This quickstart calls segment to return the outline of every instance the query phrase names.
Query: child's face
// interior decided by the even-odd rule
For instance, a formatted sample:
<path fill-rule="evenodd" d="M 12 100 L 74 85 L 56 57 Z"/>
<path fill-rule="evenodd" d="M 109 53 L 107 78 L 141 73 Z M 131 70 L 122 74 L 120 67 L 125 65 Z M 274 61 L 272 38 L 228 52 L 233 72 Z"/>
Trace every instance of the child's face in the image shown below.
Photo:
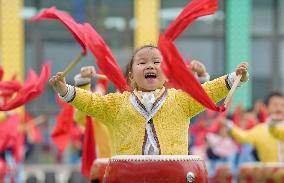
<path fill-rule="evenodd" d="M 284 97 L 278 96 L 274 96 L 269 100 L 267 108 L 270 115 L 276 115 L 282 118 L 281 120 L 284 120 Z"/>
<path fill-rule="evenodd" d="M 154 91 L 154 90 L 162 88 L 165 82 L 165 77 L 160 67 L 162 60 L 162 56 L 159 50 L 155 48 L 149 47 L 147 47 L 140 50 L 135 54 L 132 67 L 132 71 L 131 71 L 129 76 L 131 81 L 136 83 L 137 85 L 137 89 L 143 91 Z"/>

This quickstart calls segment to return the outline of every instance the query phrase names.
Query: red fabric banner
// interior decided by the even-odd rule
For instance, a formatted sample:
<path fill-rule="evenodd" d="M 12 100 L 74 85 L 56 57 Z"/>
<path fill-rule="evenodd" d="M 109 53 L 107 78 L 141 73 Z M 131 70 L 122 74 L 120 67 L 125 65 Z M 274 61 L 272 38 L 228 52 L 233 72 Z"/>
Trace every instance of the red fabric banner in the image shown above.
<path fill-rule="evenodd" d="M 60 153 L 63 153 L 68 144 L 70 140 L 70 136 L 75 122 L 74 119 L 74 110 L 73 106 L 69 105 L 68 103 L 58 102 L 61 106 L 61 110 L 59 114 L 56 117 L 56 124 L 54 128 L 52 134 L 51 132 L 51 137 L 54 143 L 57 147 Z"/>
<path fill-rule="evenodd" d="M 172 86 L 176 88 L 181 89 L 190 95 L 201 104 L 209 109 L 216 111 L 222 112 L 225 110 L 224 106 L 219 107 L 212 101 L 199 82 L 196 78 L 191 71 L 191 70 L 186 67 L 186 64 L 182 57 L 173 43 L 167 39 L 162 35 L 161 34 L 158 44 L 159 49 L 160 49 L 163 56 L 163 61 L 161 65 L 162 68 L 164 73 L 170 82 Z"/>
<path fill-rule="evenodd" d="M 86 23 L 85 25 L 84 23 L 84 28 L 87 38 L 88 42 L 87 43 L 88 47 L 96 58 L 96 62 L 99 68 L 114 84 L 117 89 L 121 92 L 122 92 L 128 89 L 127 83 L 122 71 L 119 66 L 114 57 L 110 49 L 102 38 L 90 24 Z"/>
<path fill-rule="evenodd" d="M 8 116 L 6 120 L 0 123 L 0 152 L 2 152 L 6 149 L 14 146 L 16 142 L 16 139 L 19 134 L 19 132 L 18 128 L 21 121 L 21 116 L 17 113 L 16 113 L 9 116 Z"/>
<path fill-rule="evenodd" d="M 82 29 L 82 25 L 77 23 L 70 15 L 62 11 L 57 10 L 56 7 L 53 6 L 53 7 L 43 10 L 42 12 L 37 15 L 33 17 L 32 17 L 31 21 L 39 21 L 47 19 L 51 19 L 56 20 L 64 24 L 69 31 L 70 31 L 73 36 L 81 46 L 83 50 L 82 49 L 82 54 L 84 54 L 84 56 L 87 52 L 87 50 L 85 38 L 85 34 L 83 30 Z"/>
<path fill-rule="evenodd" d="M 219 107 L 212 101 L 199 82 L 192 73 L 190 69 L 188 69 L 183 58 L 182 58 L 173 42 L 193 21 L 199 17 L 206 15 L 213 14 L 217 10 L 218 6 L 218 0 L 194 0 L 187 5 L 177 18 L 176 18 L 165 32 L 165 35 L 161 34 L 158 42 L 158 46 L 162 53 L 163 57 L 162 68 L 171 85 L 176 88 L 181 89 L 186 92 L 190 95 L 201 104 L 209 109 L 216 111 L 222 112 L 225 110 L 224 106 Z"/>
<path fill-rule="evenodd" d="M 30 69 L 28 76 L 22 87 L 20 88 L 16 94 L 16 96 L 7 100 L 2 104 L 0 106 L 0 111 L 8 111 L 16 108 L 29 102 L 42 94 L 44 87 L 47 82 L 50 75 L 50 66 L 49 64 L 45 64 L 42 66 L 42 70 L 40 76 L 38 77 L 33 69 Z"/>
<path fill-rule="evenodd" d="M 218 0 L 193 0 L 187 5 L 179 15 L 170 25 L 164 34 L 167 39 L 173 41 L 190 25 L 199 17 L 212 14 L 216 12 L 218 8 Z"/>
<path fill-rule="evenodd" d="M 84 139 L 83 148 L 82 163 L 81 172 L 86 178 L 90 179 L 91 177 L 90 173 L 93 162 L 96 158 L 96 149 L 94 135 L 94 131 L 92 119 L 91 117 L 87 116 L 86 119 L 86 127 Z"/>

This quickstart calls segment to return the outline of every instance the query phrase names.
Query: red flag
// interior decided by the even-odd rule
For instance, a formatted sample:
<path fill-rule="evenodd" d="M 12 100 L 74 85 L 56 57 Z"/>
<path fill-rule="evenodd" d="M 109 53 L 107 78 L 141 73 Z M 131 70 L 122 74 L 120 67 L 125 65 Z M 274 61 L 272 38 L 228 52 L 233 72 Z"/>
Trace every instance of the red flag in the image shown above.
<path fill-rule="evenodd" d="M 0 134 L 0 153 L 4 151 L 6 149 L 8 142 L 8 136 L 5 134 Z"/>
<path fill-rule="evenodd" d="M 96 58 L 96 62 L 99 68 L 114 84 L 117 89 L 121 92 L 125 91 L 127 88 L 127 83 L 122 71 L 121 70 L 114 57 L 110 49 L 102 38 L 90 24 L 86 23 L 85 25 L 84 23 L 84 28 L 87 38 L 86 37 L 88 47 Z"/>
<path fill-rule="evenodd" d="M 87 48 L 86 44 L 84 31 L 82 29 L 82 25 L 77 23 L 70 15 L 62 11 L 57 10 L 56 7 L 53 6 L 53 7 L 46 9 L 37 15 L 33 17 L 32 17 L 31 21 L 38 21 L 47 19 L 51 19 L 56 20 L 64 24 L 74 37 L 81 46 L 83 50 L 82 49 L 82 54 L 84 54 L 84 56 L 87 52 Z"/>
<path fill-rule="evenodd" d="M 212 14 L 215 13 L 218 7 L 218 0 L 193 0 L 187 5 L 177 18 L 173 21 L 165 32 L 165 37 L 169 40 L 173 41 L 195 20 L 199 17 Z"/>
<path fill-rule="evenodd" d="M 3 181 L 6 174 L 9 173 L 10 169 L 9 171 L 9 167 L 5 161 L 5 160 L 0 157 L 0 181 L 2 182 Z"/>
<path fill-rule="evenodd" d="M 34 143 L 37 144 L 41 144 L 43 140 L 43 137 L 42 132 L 40 128 L 35 127 L 34 130 Z"/>
<path fill-rule="evenodd" d="M 233 121 L 235 125 L 240 126 L 242 109 L 241 105 L 238 105 L 234 110 L 233 114 L 232 115 L 232 121 Z"/>
<path fill-rule="evenodd" d="M 40 129 L 36 127 L 35 120 L 37 119 L 33 119 L 31 115 L 26 111 L 24 113 L 24 117 L 23 122 L 26 128 L 26 134 L 31 138 L 29 139 L 31 143 L 36 144 L 40 144 L 42 141 L 42 134 Z"/>
<path fill-rule="evenodd" d="M 0 81 L 2 80 L 4 73 L 4 71 L 1 65 L 0 68 Z"/>
<path fill-rule="evenodd" d="M 56 117 L 56 126 L 55 126 L 51 135 L 52 140 L 59 150 L 60 153 L 64 152 L 64 151 L 68 144 L 70 139 L 70 134 L 73 128 L 75 122 L 74 121 L 73 115 L 74 113 L 74 108 L 70 105 L 66 103 L 61 103 L 63 104 L 58 103 L 61 105 L 62 105 L 62 109 L 60 113 Z"/>
<path fill-rule="evenodd" d="M 173 43 L 167 39 L 166 39 L 164 35 L 160 35 L 158 46 L 163 56 L 163 61 L 161 65 L 163 71 L 166 76 L 170 82 L 173 86 L 173 87 L 181 89 L 186 92 L 190 95 L 201 104 L 209 109 L 216 111 L 222 112 L 225 110 L 224 106 L 219 107 L 212 101 L 199 82 L 190 70 L 187 68 L 185 63 L 182 57 Z"/>
<path fill-rule="evenodd" d="M 80 125 L 74 124 L 72 129 L 70 133 L 70 139 L 74 145 L 79 144 L 81 145 L 81 138 L 83 134 L 83 132 L 81 128 L 78 126 Z"/>
<path fill-rule="evenodd" d="M 24 113 L 23 119 L 24 123 L 26 123 L 32 120 L 33 120 L 32 116 L 30 115 L 28 111 L 25 110 Z"/>
<path fill-rule="evenodd" d="M 221 128 L 224 127 L 220 124 L 221 123 L 215 122 L 211 124 L 207 130 L 207 133 L 218 133 Z"/>
<path fill-rule="evenodd" d="M 24 149 L 25 151 L 24 146 L 25 142 L 24 141 L 24 134 L 20 132 L 19 132 L 17 136 L 16 135 L 16 140 L 14 146 L 12 148 L 13 158 L 14 156 L 15 160 L 17 163 L 22 161 L 24 157 Z"/>
<path fill-rule="evenodd" d="M 269 115 L 266 108 L 264 104 L 260 104 L 259 107 L 259 115 L 258 113 L 259 122 L 262 123 L 266 122 L 266 120 L 267 120 Z"/>
<path fill-rule="evenodd" d="M 32 21 L 36 21 L 46 19 L 54 19 L 59 21 L 63 23 L 70 31 L 78 42 L 79 42 L 83 49 L 83 54 L 86 54 L 87 50 L 87 46 L 90 49 L 97 59 L 97 65 L 102 71 L 114 84 L 118 90 L 122 92 L 127 89 L 127 84 L 125 79 L 123 73 L 120 68 L 112 54 L 109 48 L 99 34 L 94 30 L 90 24 L 86 24 L 82 25 L 75 22 L 72 17 L 65 13 L 58 10 L 54 7 L 45 10 L 31 19 Z"/>
<path fill-rule="evenodd" d="M 205 140 L 206 135 L 207 131 L 207 127 L 205 123 L 205 119 L 203 117 L 199 117 L 201 118 L 198 118 L 196 122 L 194 124 L 190 125 L 190 131 L 194 136 L 194 145 L 198 146 L 203 145 L 204 145 L 206 141 Z"/>
<path fill-rule="evenodd" d="M 101 78 L 97 79 L 97 85 L 101 85 L 105 91 L 104 94 L 107 93 L 108 89 L 108 80 L 104 79 L 99 79 Z M 101 74 L 105 74 L 103 73 L 99 70 L 100 71 L 97 73 Z"/>
<path fill-rule="evenodd" d="M 96 152 L 94 136 L 94 131 L 93 127 L 92 118 L 88 116 L 86 118 L 86 129 L 85 134 L 83 147 L 82 164 L 81 171 L 82 175 L 83 175 L 89 179 L 91 178 L 90 172 L 93 162 L 96 158 Z"/>
<path fill-rule="evenodd" d="M 8 117 L 7 118 L 6 120 L 0 123 L 0 152 L 3 152 L 6 148 L 14 146 L 15 142 L 16 142 L 16 138 L 18 135 L 19 134 L 18 127 L 20 123 L 21 119 L 20 115 L 17 113 L 14 114 Z"/>
<path fill-rule="evenodd" d="M 223 124 L 219 123 L 223 120 L 227 120 L 227 117 L 228 113 L 230 110 L 232 103 L 232 99 L 228 104 L 228 105 L 224 112 L 220 113 L 217 113 L 219 114 L 215 117 L 214 118 L 212 121 L 211 125 L 210 126 L 207 130 L 207 132 L 216 133 L 222 128 L 223 128 Z"/>
<path fill-rule="evenodd" d="M 208 110 L 206 110 L 205 113 L 206 117 L 210 119 L 215 118 L 217 114 L 216 111 Z"/>
<path fill-rule="evenodd" d="M 12 79 L 14 80 L 8 81 L 1 81 L 0 84 L 0 90 L 4 89 L 17 91 L 18 90 L 21 88 L 21 84 L 16 80 Z"/>
<path fill-rule="evenodd" d="M 257 121 L 256 120 L 252 118 L 248 118 L 246 122 L 245 130 L 248 130 L 254 127 L 257 123 Z"/>
<path fill-rule="evenodd" d="M 11 99 L 6 101 L 4 104 L 0 105 L 0 111 L 6 111 L 11 110 L 27 103 L 34 99 L 42 94 L 44 87 L 45 83 L 47 82 L 50 75 L 50 65 L 45 63 L 42 67 L 42 71 L 39 77 L 35 74 L 35 72 L 31 69 L 29 73 L 28 72 L 28 77 L 26 81 L 25 81 L 23 85 L 17 93 L 15 97 Z"/>
<path fill-rule="evenodd" d="M 217 9 L 218 5 L 218 0 L 193 0 L 181 13 L 165 32 L 165 35 L 161 35 L 158 42 L 158 46 L 161 51 L 163 56 L 162 69 L 169 81 L 173 87 L 181 89 L 185 91 L 201 104 L 209 109 L 220 112 L 225 110 L 224 106 L 220 107 L 214 104 L 214 102 L 210 99 L 208 95 L 197 80 L 192 73 L 186 66 L 185 62 L 179 53 L 173 42 L 180 34 L 187 27 L 198 17 L 214 13 Z"/>
<path fill-rule="evenodd" d="M 21 85 L 19 81 L 15 80 L 11 80 L 9 81 L 0 81 L 0 96 L 4 98 L 5 99 L 7 99 L 11 97 L 15 92 L 19 91 L 22 86 Z"/>

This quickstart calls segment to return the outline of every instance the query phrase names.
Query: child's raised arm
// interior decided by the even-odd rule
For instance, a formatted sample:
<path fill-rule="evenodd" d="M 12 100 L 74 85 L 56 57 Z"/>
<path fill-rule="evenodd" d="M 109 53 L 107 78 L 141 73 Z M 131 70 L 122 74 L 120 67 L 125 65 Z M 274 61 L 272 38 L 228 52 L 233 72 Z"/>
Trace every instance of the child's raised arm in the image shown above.
<path fill-rule="evenodd" d="M 69 85 L 67 85 L 65 81 L 61 77 L 62 73 L 58 73 L 50 79 L 50 83 L 55 91 L 59 94 L 64 101 L 69 103 L 73 106 L 87 115 L 94 117 L 99 121 L 106 123 L 112 123 L 113 119 L 119 108 L 118 106 L 121 102 L 123 97 L 120 93 L 115 93 L 104 96 L 100 94 L 92 93 L 92 92 Z"/>
<path fill-rule="evenodd" d="M 234 80 L 235 75 L 242 75 L 241 82 L 241 84 L 247 81 L 248 81 L 248 64 L 246 63 L 242 63 L 237 66 L 237 67 L 234 73 L 232 73 L 226 76 L 223 76 L 212 81 L 206 82 L 206 83 L 202 85 L 205 90 L 211 99 L 216 103 L 220 101 L 226 97 L 229 91 L 230 87 L 232 87 Z M 192 117 L 196 115 L 206 108 L 196 101 L 190 96 L 185 93 L 186 92 L 181 92 L 178 96 L 179 100 L 184 108 L 185 112 L 190 116 L 188 117 Z"/>

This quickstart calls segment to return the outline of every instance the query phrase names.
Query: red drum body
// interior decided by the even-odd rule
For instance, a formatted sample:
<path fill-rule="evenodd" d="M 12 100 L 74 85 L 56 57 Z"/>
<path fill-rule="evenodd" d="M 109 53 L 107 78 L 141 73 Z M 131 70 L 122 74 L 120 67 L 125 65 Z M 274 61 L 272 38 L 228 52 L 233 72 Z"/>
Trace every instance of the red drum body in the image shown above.
<path fill-rule="evenodd" d="M 143 155 L 139 156 L 131 155 L 132 156 L 127 155 L 123 156 L 115 156 L 110 159 L 109 165 L 106 170 L 104 180 L 105 183 L 208 183 L 208 179 L 207 170 L 204 162 L 201 158 L 197 156 L 193 156 L 165 155 Z"/>
<path fill-rule="evenodd" d="M 105 171 L 109 162 L 109 159 L 107 158 L 98 158 L 100 159 L 96 159 L 93 163 L 91 170 L 91 179 L 94 181 L 101 183 L 103 182 L 103 178 L 105 173 Z"/>

